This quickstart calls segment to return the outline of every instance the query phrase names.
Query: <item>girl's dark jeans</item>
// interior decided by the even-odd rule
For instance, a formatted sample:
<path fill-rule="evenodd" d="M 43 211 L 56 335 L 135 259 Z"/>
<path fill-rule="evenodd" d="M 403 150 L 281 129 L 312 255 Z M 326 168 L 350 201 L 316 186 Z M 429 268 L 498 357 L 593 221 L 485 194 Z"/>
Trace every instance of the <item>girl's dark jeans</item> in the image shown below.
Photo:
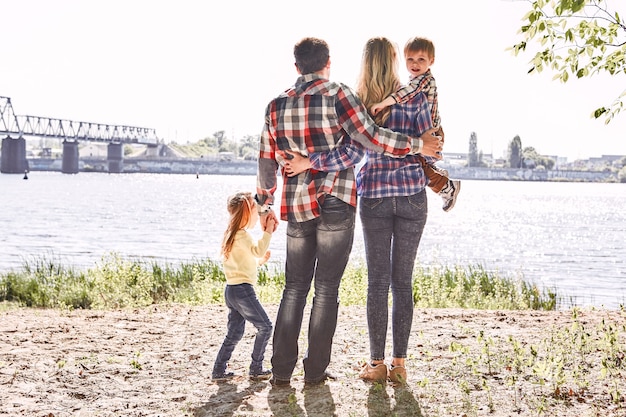
<path fill-rule="evenodd" d="M 246 320 L 251 323 L 257 328 L 253 351 L 251 356 L 250 373 L 255 374 L 261 371 L 266 348 L 272 333 L 272 323 L 258 299 L 254 287 L 249 283 L 234 285 L 227 285 L 225 291 L 225 301 L 229 311 L 227 329 L 227 334 L 219 351 L 212 372 L 213 378 L 225 374 L 226 367 L 237 344 L 243 337 Z"/>

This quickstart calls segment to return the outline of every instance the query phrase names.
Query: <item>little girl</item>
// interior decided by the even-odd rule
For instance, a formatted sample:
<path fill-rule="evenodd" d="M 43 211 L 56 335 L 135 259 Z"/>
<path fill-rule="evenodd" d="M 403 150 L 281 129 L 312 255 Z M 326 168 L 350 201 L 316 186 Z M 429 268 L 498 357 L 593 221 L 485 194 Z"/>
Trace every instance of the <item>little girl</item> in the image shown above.
<path fill-rule="evenodd" d="M 223 268 L 226 276 L 225 301 L 229 310 L 227 332 L 214 364 L 212 375 L 213 380 L 229 379 L 234 376 L 234 372 L 226 372 L 227 364 L 237 343 L 243 338 L 246 320 L 252 323 L 257 329 L 249 372 L 250 379 L 258 380 L 269 379 L 272 371 L 263 369 L 263 361 L 266 347 L 272 332 L 273 325 L 256 295 L 254 285 L 257 281 L 257 267 L 265 263 L 270 257 L 269 246 L 272 234 L 276 227 L 276 219 L 269 215 L 263 229 L 264 233 L 258 243 L 247 230 L 255 227 L 259 219 L 256 203 L 250 192 L 238 192 L 228 198 L 228 210 L 230 218 L 222 243 Z"/>

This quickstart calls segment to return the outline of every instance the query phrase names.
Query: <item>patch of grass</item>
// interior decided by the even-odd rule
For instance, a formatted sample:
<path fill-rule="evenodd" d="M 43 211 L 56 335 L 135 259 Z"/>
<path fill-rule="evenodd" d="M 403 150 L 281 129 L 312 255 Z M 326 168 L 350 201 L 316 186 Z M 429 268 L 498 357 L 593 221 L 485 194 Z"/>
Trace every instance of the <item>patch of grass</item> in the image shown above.
<path fill-rule="evenodd" d="M 30 261 L 24 261 L 20 272 L 10 272 L 0 276 L 0 300 L 29 307 L 41 307 L 46 308 L 55 307 L 91 308 L 91 303 L 89 298 L 92 288 L 85 273 L 63 266 L 59 261 L 47 256 L 35 258 Z"/>
<path fill-rule="evenodd" d="M 105 256 L 93 267 L 81 272 L 58 261 L 48 256 L 25 261 L 20 271 L 13 271 L 0 275 L 0 301 L 5 305 L 50 308 L 85 309 L 95 308 L 99 309 L 141 307 L 162 303 L 175 303 L 195 305 L 215 303 L 223 303 L 225 276 L 220 263 L 209 259 L 196 259 L 176 265 L 126 258 L 114 252 Z M 525 309 L 556 310 L 558 298 L 555 291 L 541 290 L 537 286 L 518 279 L 504 277 L 496 272 L 491 272 L 479 265 L 466 267 L 456 266 L 416 267 L 414 274 L 414 299 L 416 307 L 448 307 L 484 309 Z M 367 296 L 367 267 L 361 263 L 354 263 L 347 266 L 340 288 L 340 300 L 343 305 L 365 305 Z M 268 263 L 259 268 L 257 292 L 261 302 L 276 304 L 280 302 L 285 280 L 284 271 L 279 263 Z"/>
<path fill-rule="evenodd" d="M 473 339 L 466 343 L 453 341 L 448 348 L 453 356 L 452 366 L 443 372 L 458 379 L 460 389 L 466 403 L 472 407 L 483 406 L 492 412 L 491 391 L 507 389 L 514 402 L 514 409 L 521 410 L 523 405 L 533 411 L 533 415 L 558 415 L 553 410 L 562 405 L 589 402 L 589 398 L 598 398 L 592 402 L 601 408 L 615 409 L 616 415 L 618 408 L 623 414 L 626 388 L 626 361 L 625 328 L 609 318 L 603 318 L 599 324 L 591 326 L 578 308 L 573 308 L 571 324 L 567 326 L 548 326 L 544 335 L 537 343 L 527 344 L 512 335 L 506 337 L 486 336 L 482 330 L 466 340 Z"/>
<path fill-rule="evenodd" d="M 414 275 L 413 293 L 415 305 L 419 307 L 454 308 L 495 309 L 518 309 L 555 310 L 557 306 L 557 295 L 555 290 L 541 289 L 536 285 L 517 279 L 502 276 L 498 273 L 488 271 L 481 265 L 471 265 L 467 267 L 455 266 L 456 267 L 438 266 L 428 268 L 418 267 Z"/>

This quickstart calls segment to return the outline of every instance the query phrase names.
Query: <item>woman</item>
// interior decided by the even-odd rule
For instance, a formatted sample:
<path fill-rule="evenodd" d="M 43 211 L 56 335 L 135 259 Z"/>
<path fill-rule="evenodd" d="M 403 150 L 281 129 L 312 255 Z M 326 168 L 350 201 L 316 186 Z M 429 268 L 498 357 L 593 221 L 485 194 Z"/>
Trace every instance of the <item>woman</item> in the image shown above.
<path fill-rule="evenodd" d="M 341 169 L 356 165 L 365 154 L 367 159 L 357 176 L 357 188 L 360 199 L 359 212 L 363 229 L 368 273 L 367 315 L 370 346 L 370 361 L 363 365 L 360 375 L 362 379 L 374 381 L 390 380 L 395 383 L 404 383 L 407 377 L 405 365 L 413 315 L 412 277 L 417 251 L 427 217 L 426 179 L 418 155 L 409 155 L 403 158 L 395 158 L 363 149 L 358 143 L 352 142 L 328 152 L 310 154 L 308 158 L 296 155 L 285 163 L 285 169 L 291 176 L 310 168 L 323 171 Z M 357 93 L 367 108 L 381 101 L 401 87 L 398 74 L 398 55 L 396 46 L 383 36 L 369 39 L 364 48 L 361 70 L 357 85 Z M 391 106 L 378 113 L 374 118 L 377 123 L 398 132 L 418 137 L 433 126 L 425 94 L 420 93 L 408 102 Z M 392 324 L 393 346 L 392 358 L 389 368 L 385 362 L 385 348 L 388 323 L 388 296 L 390 287 L 392 295 Z M 432 162 L 436 158 L 426 158 Z"/>

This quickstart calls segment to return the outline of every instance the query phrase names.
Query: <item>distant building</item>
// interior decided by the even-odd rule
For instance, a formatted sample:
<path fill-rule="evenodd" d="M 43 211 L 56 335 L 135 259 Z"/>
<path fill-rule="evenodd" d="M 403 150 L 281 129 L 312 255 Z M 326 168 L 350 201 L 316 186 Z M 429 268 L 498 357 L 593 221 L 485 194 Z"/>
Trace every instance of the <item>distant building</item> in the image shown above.
<path fill-rule="evenodd" d="M 603 155 L 599 157 L 591 157 L 587 160 L 593 164 L 597 164 L 608 163 L 613 164 L 613 163 L 621 161 L 621 159 L 625 157 L 624 155 Z"/>
<path fill-rule="evenodd" d="M 443 159 L 437 164 L 443 167 L 448 166 L 455 166 L 459 167 L 467 165 L 467 153 L 443 152 Z"/>

